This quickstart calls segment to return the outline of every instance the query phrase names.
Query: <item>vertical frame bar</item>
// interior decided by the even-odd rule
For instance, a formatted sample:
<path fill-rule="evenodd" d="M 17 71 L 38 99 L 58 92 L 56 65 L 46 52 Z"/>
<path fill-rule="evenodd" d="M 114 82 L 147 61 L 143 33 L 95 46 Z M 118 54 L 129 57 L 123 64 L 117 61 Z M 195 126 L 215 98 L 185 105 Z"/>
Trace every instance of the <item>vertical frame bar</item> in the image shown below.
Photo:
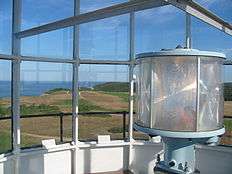
<path fill-rule="evenodd" d="M 20 144 L 20 56 L 20 39 L 18 39 L 14 34 L 20 31 L 21 23 L 21 0 L 13 0 L 13 7 L 12 32 L 12 55 L 16 57 L 16 59 L 12 61 L 12 84 L 11 82 L 12 88 L 11 86 L 12 93 L 11 97 L 12 97 L 11 101 L 12 107 L 12 123 L 13 153 L 15 155 L 14 162 L 14 173 L 17 174 L 19 173 L 19 164 Z"/>
<path fill-rule="evenodd" d="M 130 143 L 129 147 L 128 156 L 128 164 L 127 168 L 129 169 L 131 168 L 131 164 L 133 160 L 133 144 L 132 144 L 134 140 L 133 137 L 133 112 L 134 96 L 133 91 L 134 93 L 134 81 L 133 74 L 135 63 L 135 14 L 136 13 L 132 12 L 130 14 L 130 21 L 129 32 L 129 36 L 130 56 L 129 75 L 130 90 L 129 93 L 129 119 L 128 130 L 129 132 L 128 139 Z"/>
<path fill-rule="evenodd" d="M 133 97 L 134 85 L 133 73 L 135 62 L 135 15 L 133 11 L 131 14 L 130 12 L 130 30 L 129 28 L 130 36 L 130 62 L 131 62 L 129 66 L 129 80 L 130 84 L 129 101 L 129 135 L 129 140 L 130 142 L 133 141 L 133 111 L 134 95 Z"/>
<path fill-rule="evenodd" d="M 124 110 L 123 115 L 123 140 L 126 141 L 126 114 L 127 114 Z"/>
<path fill-rule="evenodd" d="M 63 118 L 64 114 L 62 113 L 61 112 L 59 116 L 60 118 L 60 142 L 63 143 L 64 142 L 63 137 Z"/>
<path fill-rule="evenodd" d="M 151 72 L 150 77 L 150 128 L 152 128 L 153 124 L 153 119 L 152 115 L 153 107 L 153 98 L 154 96 L 153 87 L 154 89 L 153 84 L 153 70 L 152 63 L 152 59 L 150 59 L 150 68 Z"/>
<path fill-rule="evenodd" d="M 201 62 L 200 57 L 196 57 L 197 59 L 197 77 L 196 81 L 197 80 L 196 84 L 197 84 L 196 92 L 197 96 L 196 101 L 196 114 L 197 112 L 196 121 L 196 133 L 199 129 L 199 125 L 198 124 L 200 113 L 199 114 L 200 102 L 199 104 L 200 98 L 200 74 L 201 76 L 200 72 L 201 74 L 200 66 Z"/>
<path fill-rule="evenodd" d="M 78 133 L 79 135 L 78 126 L 78 108 L 79 90 L 78 86 L 79 66 L 80 61 L 79 54 L 79 25 L 75 25 L 73 29 L 73 58 L 75 61 L 75 63 L 73 63 L 73 73 L 72 92 L 72 141 L 75 146 L 74 153 L 73 151 L 72 166 L 72 172 L 73 174 L 77 174 L 77 154 L 78 146 L 77 148 L 78 140 Z M 80 14 L 80 0 L 74 0 L 74 14 L 75 16 Z"/>
<path fill-rule="evenodd" d="M 186 25 L 185 23 L 186 27 L 185 40 L 185 47 L 187 48 L 191 48 L 192 46 L 191 30 L 191 15 L 187 13 L 186 14 Z"/>
<path fill-rule="evenodd" d="M 78 84 L 78 80 L 79 62 L 79 26 L 77 25 L 74 26 L 73 41 L 73 58 L 75 61 L 75 63 L 73 63 L 73 83 L 72 90 L 72 122 L 72 140 L 74 144 L 77 144 L 78 140 L 78 101 L 79 95 Z M 75 0 L 74 3 L 74 15 L 78 15 L 80 12 L 80 0 Z"/>

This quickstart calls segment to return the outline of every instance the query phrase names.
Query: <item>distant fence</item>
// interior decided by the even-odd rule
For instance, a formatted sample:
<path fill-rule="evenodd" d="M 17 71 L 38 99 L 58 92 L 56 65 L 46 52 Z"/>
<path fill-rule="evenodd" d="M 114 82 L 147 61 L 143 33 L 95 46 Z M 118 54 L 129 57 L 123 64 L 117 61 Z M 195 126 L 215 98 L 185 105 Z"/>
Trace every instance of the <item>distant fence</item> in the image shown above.
<path fill-rule="evenodd" d="M 63 143 L 64 141 L 64 127 L 63 120 L 64 122 L 64 117 L 71 116 L 72 116 L 72 113 L 67 113 L 59 112 L 61 113 L 44 114 L 39 114 L 21 115 L 20 118 L 33 118 L 50 117 L 59 117 L 59 132 L 60 142 Z M 126 125 L 126 117 L 129 112 L 125 111 L 120 111 L 122 112 L 79 112 L 78 115 L 105 115 L 116 114 L 121 115 L 123 119 L 122 118 L 123 128 L 123 139 L 126 140 L 126 130 L 127 132 Z M 13 118 L 9 116 L 6 117 L 2 116 L 1 118 L 0 116 L 0 121 L 5 120 L 9 120 Z"/>

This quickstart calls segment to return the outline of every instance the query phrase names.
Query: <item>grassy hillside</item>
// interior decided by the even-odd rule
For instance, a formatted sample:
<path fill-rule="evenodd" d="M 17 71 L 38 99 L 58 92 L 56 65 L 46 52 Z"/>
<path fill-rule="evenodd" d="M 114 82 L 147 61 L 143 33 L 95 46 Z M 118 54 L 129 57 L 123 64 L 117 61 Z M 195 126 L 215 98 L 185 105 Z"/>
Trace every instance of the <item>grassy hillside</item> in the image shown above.
<path fill-rule="evenodd" d="M 50 90 L 44 93 L 47 94 L 52 94 L 56 92 L 63 91 L 71 92 L 71 90 L 70 89 L 60 88 L 57 88 Z"/>
<path fill-rule="evenodd" d="M 112 92 L 128 92 L 129 90 L 129 83 L 125 82 L 109 82 L 105 83 L 96 85 L 93 87 L 95 91 L 99 91 Z"/>
<path fill-rule="evenodd" d="M 232 83 L 225 83 L 224 86 L 224 97 L 225 101 L 232 101 Z"/>
<path fill-rule="evenodd" d="M 111 82 L 97 85 L 93 89 L 85 88 L 81 88 L 79 95 L 79 112 L 104 111 L 128 111 L 128 98 L 129 84 L 120 82 Z M 71 112 L 72 108 L 72 96 L 71 91 L 67 89 L 58 88 L 49 91 L 40 96 L 21 96 L 21 115 L 34 114 L 41 114 L 65 112 Z M 122 138 L 122 118 L 117 115 L 99 115 L 81 116 L 80 114 L 79 121 L 79 135 L 81 140 L 92 139 L 96 139 L 98 134 L 107 134 L 111 135 L 112 139 Z M 43 139 L 53 138 L 59 140 L 59 117 L 50 117 L 48 118 L 25 118 L 21 120 L 22 134 L 22 146 L 28 146 L 40 144 Z M 10 147 L 10 120 L 6 121 L 0 121 L 0 153 L 9 149 Z M 232 116 L 232 83 L 225 84 L 225 99 L 230 101 L 225 101 L 225 115 Z M 225 119 L 225 125 L 227 132 L 223 139 L 223 143 L 228 144 L 232 144 L 232 120 Z M 0 99 L 0 116 L 10 115 L 10 98 Z M 72 121 L 72 117 L 64 117 L 64 132 L 65 140 L 70 140 L 71 136 Z M 136 131 L 134 136 L 142 138 L 145 136 Z"/>

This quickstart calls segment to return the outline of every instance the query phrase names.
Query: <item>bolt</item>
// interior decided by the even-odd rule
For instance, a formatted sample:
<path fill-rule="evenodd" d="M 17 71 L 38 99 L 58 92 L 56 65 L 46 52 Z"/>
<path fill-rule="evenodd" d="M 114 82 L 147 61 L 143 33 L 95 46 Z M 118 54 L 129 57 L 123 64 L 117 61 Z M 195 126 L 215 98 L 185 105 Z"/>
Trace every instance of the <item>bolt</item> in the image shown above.
<path fill-rule="evenodd" d="M 189 172 L 188 164 L 189 163 L 185 162 L 184 172 Z"/>
<path fill-rule="evenodd" d="M 174 167 L 175 166 L 175 162 L 174 161 L 170 161 L 169 164 L 170 167 Z"/>
<path fill-rule="evenodd" d="M 161 161 L 160 154 L 158 154 L 157 157 L 157 162 L 160 162 Z"/>

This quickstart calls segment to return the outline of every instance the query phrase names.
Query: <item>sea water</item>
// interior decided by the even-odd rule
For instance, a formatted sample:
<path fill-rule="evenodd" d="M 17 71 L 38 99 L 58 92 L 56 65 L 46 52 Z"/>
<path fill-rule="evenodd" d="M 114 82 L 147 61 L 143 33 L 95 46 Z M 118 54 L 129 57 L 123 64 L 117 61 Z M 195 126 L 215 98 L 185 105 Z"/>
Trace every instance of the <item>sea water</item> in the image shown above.
<path fill-rule="evenodd" d="M 20 83 L 20 95 L 23 96 L 39 96 L 50 90 L 57 88 L 72 89 L 72 82 L 54 82 L 48 81 L 50 82 L 38 81 L 24 81 Z M 9 81 L 0 81 L 0 98 L 6 97 L 10 97 L 11 95 L 11 82 Z M 81 81 L 83 82 L 79 82 L 79 87 L 84 87 L 91 88 L 98 84 L 105 83 L 103 82 L 97 82 Z"/>

